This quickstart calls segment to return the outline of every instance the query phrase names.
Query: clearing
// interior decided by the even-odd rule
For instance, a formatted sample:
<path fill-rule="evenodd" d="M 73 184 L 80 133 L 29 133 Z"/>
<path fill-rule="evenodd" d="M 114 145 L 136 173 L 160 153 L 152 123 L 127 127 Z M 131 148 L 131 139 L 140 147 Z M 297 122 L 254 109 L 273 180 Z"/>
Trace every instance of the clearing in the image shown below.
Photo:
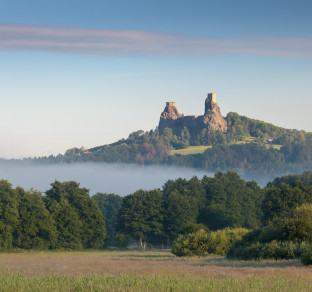
<path fill-rule="evenodd" d="M 184 149 L 171 150 L 170 155 L 180 154 L 181 155 L 199 154 L 201 154 L 207 149 L 213 147 L 211 146 L 189 146 L 188 148 Z"/>
<path fill-rule="evenodd" d="M 170 155 L 180 154 L 181 155 L 201 154 L 207 149 L 210 148 L 212 148 L 212 146 L 205 146 L 199 145 L 201 146 L 189 146 L 188 148 L 182 149 L 173 149 L 170 151 Z M 250 137 L 246 137 L 243 141 L 238 141 L 232 144 L 243 144 L 254 143 L 256 139 L 257 138 L 253 137 L 249 136 Z M 275 144 L 264 144 L 267 150 L 268 149 L 273 149 L 280 150 L 283 145 Z"/>

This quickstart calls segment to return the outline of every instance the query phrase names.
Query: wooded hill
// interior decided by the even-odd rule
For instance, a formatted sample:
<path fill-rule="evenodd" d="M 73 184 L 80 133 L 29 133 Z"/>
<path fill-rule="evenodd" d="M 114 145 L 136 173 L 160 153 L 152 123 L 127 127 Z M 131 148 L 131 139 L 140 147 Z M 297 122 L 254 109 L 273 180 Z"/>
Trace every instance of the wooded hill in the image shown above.
<path fill-rule="evenodd" d="M 35 161 L 44 163 L 73 162 L 82 162 L 86 161 L 103 162 L 133 163 L 145 165 L 157 164 L 183 166 L 203 169 L 213 172 L 220 170 L 225 171 L 231 169 L 237 171 L 243 175 L 248 173 L 250 179 L 259 175 L 266 176 L 275 176 L 287 173 L 296 173 L 311 169 L 312 163 L 312 133 L 308 132 L 281 128 L 265 122 L 253 119 L 231 112 L 225 118 L 228 128 L 226 134 L 220 131 L 208 132 L 205 128 L 199 133 L 193 133 L 184 126 L 179 135 L 174 134 L 171 128 L 165 128 L 161 132 L 157 129 L 146 132 L 140 130 L 130 134 L 127 139 L 122 139 L 114 143 L 89 149 L 79 148 L 73 148 L 66 151 L 64 155 L 37 158 Z M 173 154 L 174 149 L 189 149 L 201 145 L 207 148 L 203 153 L 191 154 L 185 155 Z"/>

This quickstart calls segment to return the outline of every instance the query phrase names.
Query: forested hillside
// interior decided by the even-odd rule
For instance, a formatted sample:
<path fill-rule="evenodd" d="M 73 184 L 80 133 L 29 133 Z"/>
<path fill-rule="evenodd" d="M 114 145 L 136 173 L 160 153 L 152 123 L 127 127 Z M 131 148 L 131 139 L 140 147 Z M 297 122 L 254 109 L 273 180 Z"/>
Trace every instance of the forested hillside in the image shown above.
<path fill-rule="evenodd" d="M 152 164 L 174 165 L 199 168 L 214 172 L 219 170 L 224 171 L 231 169 L 243 174 L 248 173 L 250 177 L 265 176 L 273 176 L 293 172 L 300 172 L 311 169 L 312 161 L 312 134 L 304 131 L 284 129 L 262 121 L 252 119 L 233 113 L 229 113 L 226 118 L 228 129 L 226 133 L 218 131 L 209 133 L 205 128 L 198 134 L 191 133 L 185 126 L 179 135 L 174 135 L 171 128 L 166 128 L 160 133 L 158 129 L 145 132 L 141 130 L 130 134 L 127 139 L 123 139 L 111 144 L 88 149 L 80 148 L 73 148 L 66 151 L 64 155 L 36 158 L 35 161 L 40 163 L 79 162 L 91 161 L 96 162 L 133 163 L 145 165 Z M 186 149 L 200 145 L 208 147 L 203 153 L 194 154 L 190 151 L 187 155 L 174 154 L 173 149 Z"/>

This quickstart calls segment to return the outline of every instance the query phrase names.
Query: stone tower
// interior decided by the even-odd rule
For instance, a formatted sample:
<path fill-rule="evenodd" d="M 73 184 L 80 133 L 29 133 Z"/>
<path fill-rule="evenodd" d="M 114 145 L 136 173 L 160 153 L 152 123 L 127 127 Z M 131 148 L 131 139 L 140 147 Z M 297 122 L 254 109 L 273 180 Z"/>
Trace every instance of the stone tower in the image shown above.
<path fill-rule="evenodd" d="M 186 116 L 178 111 L 175 102 L 167 102 L 164 110 L 161 114 L 158 128 L 161 133 L 164 128 L 171 128 L 176 135 L 180 135 L 181 131 L 184 127 L 187 127 L 191 133 L 196 134 L 200 133 L 201 130 L 205 129 L 209 132 L 218 131 L 227 132 L 227 123 L 224 119 L 221 114 L 220 109 L 216 102 L 216 93 L 208 93 L 207 97 L 205 101 L 205 110 L 204 115 L 200 116 Z"/>
<path fill-rule="evenodd" d="M 218 131 L 227 132 L 227 123 L 224 119 L 222 115 L 219 107 L 216 102 L 216 97 L 215 93 L 208 93 L 207 97 L 205 101 L 205 112 L 203 118 L 203 122 L 208 131 L 209 132 L 214 131 Z"/>
<path fill-rule="evenodd" d="M 160 132 L 162 132 L 164 128 L 170 128 L 175 132 L 180 132 L 181 126 L 181 119 L 185 116 L 181 113 L 179 113 L 175 102 L 166 102 L 166 106 L 160 117 L 159 127 Z"/>
<path fill-rule="evenodd" d="M 161 115 L 161 118 L 166 119 L 172 119 L 174 120 L 184 116 L 182 113 L 181 115 L 177 109 L 176 104 L 175 102 L 166 102 L 166 106 L 164 110 Z"/>
<path fill-rule="evenodd" d="M 209 111 L 207 110 L 211 110 L 213 109 L 213 105 L 217 104 L 216 103 L 216 94 L 214 93 L 208 93 L 207 97 L 205 101 L 205 114 Z"/>

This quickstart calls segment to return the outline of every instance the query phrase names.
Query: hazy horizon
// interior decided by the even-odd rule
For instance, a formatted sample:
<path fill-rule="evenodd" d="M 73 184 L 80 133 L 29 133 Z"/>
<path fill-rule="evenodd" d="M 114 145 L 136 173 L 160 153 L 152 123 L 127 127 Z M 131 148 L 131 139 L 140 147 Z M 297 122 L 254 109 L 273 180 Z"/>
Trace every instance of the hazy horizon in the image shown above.
<path fill-rule="evenodd" d="M 33 188 L 39 191 L 44 192 L 50 188 L 50 184 L 57 180 L 62 181 L 69 181 L 73 180 L 81 184 L 79 185 L 90 190 L 90 196 L 98 192 L 107 193 L 114 193 L 124 196 L 134 192 L 139 189 L 143 189 L 148 190 L 156 188 L 161 188 L 167 180 L 181 177 L 189 179 L 194 176 L 201 178 L 205 175 L 211 176 L 213 173 L 202 170 L 198 170 L 190 168 L 167 166 L 141 166 L 133 164 L 101 163 L 94 163 L 90 162 L 80 163 L 46 165 L 31 163 L 6 163 L 2 162 L 0 165 L 0 179 L 8 180 L 14 187 L 20 186 L 27 190 Z"/>

